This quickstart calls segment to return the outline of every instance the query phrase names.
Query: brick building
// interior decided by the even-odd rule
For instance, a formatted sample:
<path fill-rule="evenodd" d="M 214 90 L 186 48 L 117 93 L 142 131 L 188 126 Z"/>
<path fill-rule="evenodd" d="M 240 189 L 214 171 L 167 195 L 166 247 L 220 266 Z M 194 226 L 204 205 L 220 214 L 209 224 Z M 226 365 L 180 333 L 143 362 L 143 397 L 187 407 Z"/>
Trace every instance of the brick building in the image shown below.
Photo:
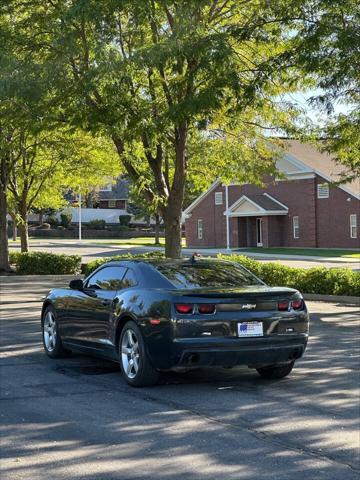
<path fill-rule="evenodd" d="M 249 184 L 231 184 L 226 186 L 217 180 L 185 210 L 185 225 L 187 244 L 191 247 L 226 247 L 230 248 L 253 247 L 311 247 L 334 248 L 360 248 L 360 238 L 358 224 L 360 220 L 360 180 L 336 186 L 331 183 L 339 179 L 343 168 L 334 162 L 329 155 L 320 152 L 310 145 L 287 139 L 283 155 L 277 162 L 277 169 L 282 173 L 281 178 L 267 181 L 262 188 Z"/>

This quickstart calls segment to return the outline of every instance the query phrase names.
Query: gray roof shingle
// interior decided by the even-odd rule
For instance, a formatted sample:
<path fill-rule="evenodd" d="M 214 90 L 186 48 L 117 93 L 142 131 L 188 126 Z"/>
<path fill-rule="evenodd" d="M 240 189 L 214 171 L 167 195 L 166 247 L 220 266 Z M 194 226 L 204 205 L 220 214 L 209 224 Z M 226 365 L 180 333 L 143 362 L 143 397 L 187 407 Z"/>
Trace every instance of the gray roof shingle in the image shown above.
<path fill-rule="evenodd" d="M 110 191 L 100 191 L 99 194 L 99 199 L 102 200 L 127 200 L 129 195 L 129 190 L 128 186 L 129 184 L 128 180 L 123 179 L 119 178 L 116 183 L 112 185 L 112 190 Z"/>
<path fill-rule="evenodd" d="M 261 195 L 246 195 L 246 197 L 253 201 L 255 203 L 260 207 L 266 210 L 267 211 L 282 211 L 286 212 L 287 210 L 288 209 L 273 200 L 267 196 L 263 194 L 259 194 Z"/>

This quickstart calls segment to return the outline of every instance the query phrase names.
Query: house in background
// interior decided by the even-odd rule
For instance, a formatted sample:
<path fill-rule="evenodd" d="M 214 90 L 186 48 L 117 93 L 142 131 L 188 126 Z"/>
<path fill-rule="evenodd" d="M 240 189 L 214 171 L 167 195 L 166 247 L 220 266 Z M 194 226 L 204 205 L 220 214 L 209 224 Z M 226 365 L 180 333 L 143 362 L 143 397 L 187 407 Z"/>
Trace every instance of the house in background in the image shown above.
<path fill-rule="evenodd" d="M 129 215 L 128 209 L 129 187 L 129 181 L 119 176 L 114 183 L 110 181 L 104 186 L 98 187 L 87 195 L 82 195 L 81 222 L 87 223 L 93 220 L 104 220 L 108 224 L 118 224 L 120 216 Z M 71 214 L 72 218 L 72 223 L 79 223 L 79 210 L 78 206 L 79 196 L 71 191 L 65 195 L 65 199 L 69 202 L 69 206 L 63 210 Z M 58 212 L 56 217 L 60 218 L 60 212 Z"/>
<path fill-rule="evenodd" d="M 292 140 L 286 140 L 284 152 L 277 162 L 277 168 L 283 174 L 281 178 L 266 181 L 262 188 L 249 184 L 232 184 L 225 186 L 217 180 L 185 210 L 185 227 L 187 244 L 191 247 L 221 247 L 225 248 L 258 247 L 312 247 L 335 248 L 360 248 L 360 241 L 358 224 L 360 220 L 360 179 L 334 187 L 331 182 L 339 180 L 343 168 L 334 162 L 330 156 L 320 152 L 311 145 Z"/>
<path fill-rule="evenodd" d="M 148 227 L 155 224 L 155 219 L 151 218 L 150 220 L 136 217 L 129 208 L 129 190 L 130 182 L 122 177 L 118 177 L 115 182 L 110 182 L 103 186 L 98 187 L 86 197 L 82 199 L 81 219 L 83 223 L 87 223 L 93 220 L 105 220 L 106 224 L 119 224 L 119 216 L 126 216 L 131 215 L 131 225 L 139 227 Z M 72 223 L 79 223 L 79 219 L 78 196 L 71 192 L 67 194 L 66 198 L 73 206 L 67 207 L 66 211 L 72 214 Z M 58 217 L 61 217 L 59 212 Z"/>
<path fill-rule="evenodd" d="M 129 182 L 123 178 L 119 177 L 116 181 L 116 183 L 110 183 L 107 185 L 98 188 L 97 195 L 98 199 L 94 205 L 95 208 L 107 208 L 116 209 L 127 210 L 129 194 Z"/>

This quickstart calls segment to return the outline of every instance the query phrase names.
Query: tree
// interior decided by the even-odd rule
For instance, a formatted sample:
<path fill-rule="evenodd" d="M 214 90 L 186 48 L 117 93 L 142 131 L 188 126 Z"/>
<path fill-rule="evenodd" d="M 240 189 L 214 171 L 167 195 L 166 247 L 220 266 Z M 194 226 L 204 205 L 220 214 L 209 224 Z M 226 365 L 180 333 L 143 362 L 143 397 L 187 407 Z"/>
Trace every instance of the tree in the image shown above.
<path fill-rule="evenodd" d="M 2 47 L 0 50 L 0 271 L 10 271 L 7 226 L 8 202 L 8 189 L 9 176 L 17 159 L 12 150 L 13 143 L 17 138 L 20 112 L 24 112 L 24 106 L 21 101 L 26 97 L 26 92 L 19 86 L 23 87 L 18 73 L 18 69 L 21 63 L 15 54 L 11 44 L 12 30 L 10 20 L 8 16 L 0 15 L 0 43 Z M 23 70 L 26 70 L 27 65 L 22 64 Z"/>
<path fill-rule="evenodd" d="M 290 29 L 284 28 L 283 13 L 269 2 L 261 1 L 252 2 L 193 0 L 188 2 L 144 0 L 114 2 L 109 0 L 84 2 L 80 0 L 48 2 L 46 10 L 40 0 L 33 0 L 25 15 L 21 2 L 11 2 L 17 8 L 21 30 L 27 30 L 28 48 L 37 49 L 42 54 L 54 88 L 61 93 L 63 115 L 73 124 L 106 133 L 115 145 L 122 164 L 132 181 L 140 186 L 146 202 L 157 205 L 157 210 L 165 222 L 166 256 L 179 257 L 181 252 L 181 217 L 186 179 L 194 160 L 189 154 L 189 144 L 197 139 L 210 141 L 215 132 L 222 129 L 222 149 L 229 147 L 227 162 L 219 155 L 217 170 L 226 177 L 239 178 L 247 169 L 249 163 L 255 166 L 252 171 L 256 178 L 274 166 L 262 134 L 263 129 L 285 126 L 292 113 L 285 104 L 276 100 L 281 93 L 297 89 L 301 79 L 289 61 L 289 52 L 293 45 Z M 201 169 L 213 166 L 205 152 Z M 246 141 L 245 155 L 235 152 L 234 147 L 242 147 L 242 141 Z M 262 152 L 263 166 L 259 161 L 258 152 Z"/>
<path fill-rule="evenodd" d="M 323 127 L 317 132 L 323 139 L 321 145 L 324 150 L 334 155 L 337 160 L 347 168 L 343 180 L 350 180 L 360 175 L 360 142 L 359 138 L 360 120 L 360 28 L 360 6 L 357 0 L 343 0 L 339 2 L 327 0 L 312 0 L 300 1 L 296 0 L 289 3 L 289 7 L 298 19 L 294 31 L 298 32 L 294 40 L 294 59 L 299 64 L 306 74 L 312 75 L 318 90 L 316 95 L 312 98 L 312 102 L 321 108 L 328 116 Z M 340 104 L 345 105 L 347 113 L 334 114 L 335 106 Z"/>
<path fill-rule="evenodd" d="M 8 206 L 7 195 L 8 173 L 11 169 L 12 160 L 8 149 L 2 145 L 0 149 L 0 271 L 9 271 L 10 269 L 9 258 L 7 224 L 7 212 Z M 3 136 L 1 144 L 7 136 L 4 131 L 4 127 L 0 127 L 2 136 Z"/>
<path fill-rule="evenodd" d="M 0 149 L 0 270 L 9 271 L 8 241 L 7 232 L 7 216 L 13 200 L 8 198 L 10 180 L 17 163 L 24 152 L 17 148 L 23 141 L 24 131 L 28 135 L 36 135 L 43 127 L 42 119 L 49 110 L 51 99 L 48 95 L 49 87 L 47 81 L 41 73 L 41 63 L 39 63 L 39 57 L 35 51 L 30 52 L 23 48 L 24 42 L 23 32 L 17 29 L 17 20 L 13 13 L 10 3 L 0 7 Z M 52 123 L 48 121 L 48 129 Z"/>
<path fill-rule="evenodd" d="M 79 131 L 73 132 L 58 129 L 51 132 L 43 131 L 35 135 L 29 135 L 23 131 L 15 148 L 18 160 L 9 174 L 8 188 L 17 214 L 22 253 L 28 251 L 28 214 L 32 208 L 54 208 L 58 209 L 65 204 L 64 195 L 67 189 L 71 188 L 84 193 L 107 180 L 108 176 L 118 175 L 120 171 L 113 146 L 102 138 L 93 136 Z"/>
<path fill-rule="evenodd" d="M 325 132 L 326 137 L 325 142 L 324 149 L 328 152 L 335 155 L 338 162 L 345 166 L 346 170 L 343 175 L 341 181 L 346 182 L 360 177 L 360 104 L 357 109 L 355 109 L 346 115 L 344 114 L 338 115 L 335 120 L 328 122 Z"/>

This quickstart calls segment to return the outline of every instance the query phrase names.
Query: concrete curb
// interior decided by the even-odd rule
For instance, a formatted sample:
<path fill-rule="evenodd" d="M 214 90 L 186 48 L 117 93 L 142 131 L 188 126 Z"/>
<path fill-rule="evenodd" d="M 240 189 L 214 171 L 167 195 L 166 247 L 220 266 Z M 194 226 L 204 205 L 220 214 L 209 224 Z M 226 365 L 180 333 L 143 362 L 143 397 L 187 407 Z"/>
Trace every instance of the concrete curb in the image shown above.
<path fill-rule="evenodd" d="M 315 294 L 303 294 L 305 300 L 314 301 L 332 302 L 336 303 L 353 304 L 360 306 L 360 297 L 352 296 L 327 295 Z"/>
<path fill-rule="evenodd" d="M 73 279 L 78 278 L 83 278 L 82 274 L 75 274 L 71 275 L 12 275 L 0 276 L 0 285 L 3 284 L 19 283 L 28 282 L 33 283 L 59 281 L 64 281 Z M 51 288 L 51 284 L 49 282 L 49 288 Z"/>

